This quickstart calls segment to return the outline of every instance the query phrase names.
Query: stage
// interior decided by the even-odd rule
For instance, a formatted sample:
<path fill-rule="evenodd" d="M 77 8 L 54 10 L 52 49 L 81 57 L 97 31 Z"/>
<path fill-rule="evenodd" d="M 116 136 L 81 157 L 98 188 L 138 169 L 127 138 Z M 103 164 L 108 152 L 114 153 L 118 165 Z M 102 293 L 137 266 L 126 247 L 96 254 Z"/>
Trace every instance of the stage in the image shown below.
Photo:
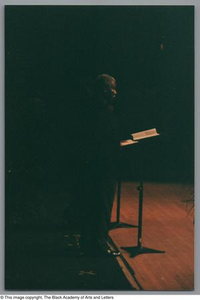
<path fill-rule="evenodd" d="M 144 254 L 131 258 L 128 252 L 121 250 L 123 256 L 116 258 L 85 258 L 80 256 L 79 241 L 79 233 L 57 223 L 56 214 L 54 210 L 54 225 L 41 223 L 25 225 L 26 224 L 7 226 L 6 237 L 6 250 L 5 281 L 7 290 L 79 290 L 136 291 L 191 291 L 194 287 L 194 230 L 193 187 L 189 184 L 161 183 L 154 183 L 144 182 L 144 193 L 142 235 L 142 246 L 165 251 L 165 253 L 153 254 Z M 122 182 L 121 189 L 121 202 L 120 221 L 137 226 L 138 218 L 138 182 Z M 110 231 L 110 236 L 114 244 L 119 248 L 137 246 L 137 228 L 118 228 Z M 112 221 L 116 219 L 117 196 L 113 206 Z M 50 211 L 45 212 L 49 215 L 53 214 L 53 205 Z"/>
<path fill-rule="evenodd" d="M 142 246 L 165 251 L 165 254 L 145 254 L 139 255 L 130 259 L 130 254 L 122 250 L 123 256 L 135 274 L 135 277 L 140 285 L 139 289 L 151 291 L 180 291 L 193 290 L 194 286 L 194 206 L 193 208 L 194 192 L 192 186 L 188 184 L 162 183 L 144 183 L 143 221 L 142 234 Z M 138 183 L 130 182 L 123 182 L 121 188 L 121 206 L 120 221 L 137 226 L 138 218 L 138 193 L 137 189 Z M 137 245 L 137 228 L 118 228 L 110 232 L 111 238 L 118 247 L 131 247 Z M 112 220 L 116 221 L 116 200 L 113 209 Z M 126 273 L 131 276 L 130 272 L 127 269 Z"/>

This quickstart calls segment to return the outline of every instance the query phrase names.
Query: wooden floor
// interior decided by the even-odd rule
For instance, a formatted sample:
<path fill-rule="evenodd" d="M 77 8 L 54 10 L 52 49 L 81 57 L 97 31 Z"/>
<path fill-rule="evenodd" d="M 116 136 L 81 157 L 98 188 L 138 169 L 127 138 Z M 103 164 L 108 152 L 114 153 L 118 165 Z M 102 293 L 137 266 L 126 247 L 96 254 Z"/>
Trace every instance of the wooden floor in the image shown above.
<path fill-rule="evenodd" d="M 122 251 L 123 256 L 133 270 L 140 287 L 137 288 L 147 291 L 190 291 L 194 289 L 194 214 L 190 200 L 193 198 L 193 190 L 190 185 L 154 183 L 144 183 L 144 192 L 142 238 L 142 246 L 165 251 L 165 254 L 144 254 L 131 258 L 129 253 L 123 250 Z M 127 182 L 123 182 L 121 189 L 121 200 L 120 221 L 130 224 L 138 225 L 138 199 L 139 199 L 137 187 L 139 183 Z M 129 247 L 137 245 L 137 228 L 118 228 L 110 231 L 110 235 L 115 244 L 119 247 Z M 116 198 L 115 201 L 112 216 L 112 221 L 116 220 Z"/>

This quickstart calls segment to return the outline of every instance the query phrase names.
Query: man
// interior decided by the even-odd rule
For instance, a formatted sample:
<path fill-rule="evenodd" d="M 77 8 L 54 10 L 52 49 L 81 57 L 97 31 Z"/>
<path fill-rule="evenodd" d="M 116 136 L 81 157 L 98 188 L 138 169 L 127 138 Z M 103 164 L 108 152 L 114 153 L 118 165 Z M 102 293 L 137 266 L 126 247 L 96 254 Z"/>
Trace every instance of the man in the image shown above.
<path fill-rule="evenodd" d="M 121 254 L 116 251 L 111 251 L 107 243 L 108 234 L 116 184 L 117 166 L 118 156 L 120 145 L 114 111 L 115 103 L 117 94 L 116 87 L 116 80 L 112 77 L 106 74 L 102 74 L 95 79 L 94 88 L 94 94 L 88 106 L 85 115 L 85 123 L 88 125 L 84 131 L 84 141 L 82 150 L 85 156 L 85 166 L 82 181 L 83 191 L 82 195 L 83 203 L 83 217 L 81 227 L 81 237 L 80 244 L 81 248 L 84 253 L 92 255 L 116 256 Z"/>

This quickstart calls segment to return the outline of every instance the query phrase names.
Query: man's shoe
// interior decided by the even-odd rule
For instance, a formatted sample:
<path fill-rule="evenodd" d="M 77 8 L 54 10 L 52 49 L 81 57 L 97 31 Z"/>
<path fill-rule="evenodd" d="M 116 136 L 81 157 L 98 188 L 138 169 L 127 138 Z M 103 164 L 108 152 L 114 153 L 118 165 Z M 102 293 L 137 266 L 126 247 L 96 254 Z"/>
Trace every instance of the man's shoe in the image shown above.
<path fill-rule="evenodd" d="M 121 255 L 120 251 L 118 250 L 113 250 L 109 249 L 105 251 L 100 252 L 102 253 L 100 254 L 104 257 L 117 257 Z"/>
<path fill-rule="evenodd" d="M 91 249 L 84 250 L 86 251 L 81 251 L 81 255 L 88 257 L 94 257 L 92 258 L 103 257 L 117 257 L 121 255 L 120 251 L 116 251 L 116 250 L 114 251 L 110 249 L 104 250 L 102 250 L 90 248 Z"/>

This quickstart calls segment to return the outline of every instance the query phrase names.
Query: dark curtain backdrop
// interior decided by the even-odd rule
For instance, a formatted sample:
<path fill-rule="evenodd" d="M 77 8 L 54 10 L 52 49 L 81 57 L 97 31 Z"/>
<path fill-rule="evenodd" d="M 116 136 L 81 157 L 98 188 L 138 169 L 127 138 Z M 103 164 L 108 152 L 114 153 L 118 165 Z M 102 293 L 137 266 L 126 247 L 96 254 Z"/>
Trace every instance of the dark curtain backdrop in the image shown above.
<path fill-rule="evenodd" d="M 101 73 L 108 73 L 117 79 L 118 97 L 117 108 L 122 137 L 129 138 L 131 133 L 147 129 L 157 128 L 161 135 L 145 144 L 142 156 L 145 163 L 144 180 L 184 182 L 193 180 L 194 155 L 194 6 L 5 6 L 5 53 L 6 95 L 5 99 L 6 115 L 6 177 L 7 191 L 15 193 L 15 187 L 23 182 L 23 189 L 26 190 L 26 182 L 33 184 L 33 190 L 38 186 L 41 191 L 55 189 L 60 190 L 64 187 L 73 185 L 78 170 L 77 159 L 81 152 L 81 145 L 77 142 L 84 123 L 83 109 L 87 83 Z M 122 154 L 121 173 L 124 180 L 139 180 L 141 151 L 138 145 L 124 149 Z"/>

